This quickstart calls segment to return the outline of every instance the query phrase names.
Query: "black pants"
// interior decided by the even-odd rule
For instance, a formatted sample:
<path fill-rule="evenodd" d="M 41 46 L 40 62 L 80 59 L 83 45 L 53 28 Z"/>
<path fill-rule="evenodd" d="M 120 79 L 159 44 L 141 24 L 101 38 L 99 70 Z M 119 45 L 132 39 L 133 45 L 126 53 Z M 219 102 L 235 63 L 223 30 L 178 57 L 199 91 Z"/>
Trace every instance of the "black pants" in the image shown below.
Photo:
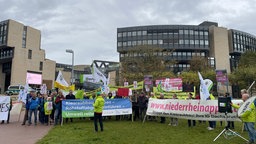
<path fill-rule="evenodd" d="M 233 129 L 234 129 L 234 121 L 228 121 L 228 123 L 227 127 Z"/>
<path fill-rule="evenodd" d="M 68 120 L 69 119 L 70 119 L 71 122 L 73 122 L 73 118 L 67 118 L 66 118 L 65 122 L 66 121 L 67 124 Z"/>
<path fill-rule="evenodd" d="M 196 121 L 194 120 L 188 120 L 188 125 L 189 127 L 194 126 L 196 125 Z M 191 122 L 192 122 L 192 123 L 191 124 Z"/>
<path fill-rule="evenodd" d="M 160 119 L 160 123 L 165 123 L 166 119 L 165 117 L 160 117 L 161 121 Z"/>
<path fill-rule="evenodd" d="M 137 106 L 133 106 L 132 108 L 134 115 L 134 120 L 135 122 L 137 117 L 139 120 L 139 107 Z"/>
<path fill-rule="evenodd" d="M 98 120 L 100 124 L 101 131 L 103 131 L 103 126 L 102 117 L 102 113 L 94 113 L 94 121 L 95 131 L 98 132 Z"/>

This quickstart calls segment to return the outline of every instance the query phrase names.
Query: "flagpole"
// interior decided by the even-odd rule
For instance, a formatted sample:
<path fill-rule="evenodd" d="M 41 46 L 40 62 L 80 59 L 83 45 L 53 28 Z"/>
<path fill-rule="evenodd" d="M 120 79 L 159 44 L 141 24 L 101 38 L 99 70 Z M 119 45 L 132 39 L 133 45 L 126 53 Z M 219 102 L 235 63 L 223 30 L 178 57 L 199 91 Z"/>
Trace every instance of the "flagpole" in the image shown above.
<path fill-rule="evenodd" d="M 71 49 L 66 49 L 67 54 L 68 53 L 71 53 L 72 55 L 72 66 L 71 77 L 71 81 L 70 81 L 72 86 L 73 82 L 74 76 L 74 51 Z"/>

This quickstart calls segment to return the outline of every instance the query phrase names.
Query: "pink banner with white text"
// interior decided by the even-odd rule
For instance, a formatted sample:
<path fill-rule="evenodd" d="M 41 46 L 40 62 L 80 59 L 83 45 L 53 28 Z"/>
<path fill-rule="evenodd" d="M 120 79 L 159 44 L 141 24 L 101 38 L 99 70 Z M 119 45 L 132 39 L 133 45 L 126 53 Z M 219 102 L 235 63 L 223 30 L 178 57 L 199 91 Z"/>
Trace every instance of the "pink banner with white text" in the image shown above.
<path fill-rule="evenodd" d="M 201 101 L 199 100 L 188 100 L 168 99 L 154 99 L 150 98 L 149 101 L 147 111 L 147 115 L 155 116 L 172 117 L 184 119 L 200 120 L 211 121 L 225 121 L 225 113 L 219 113 L 218 110 L 218 101 L 216 100 Z M 229 121 L 241 121 L 237 116 L 237 110 L 235 109 L 234 108 L 232 113 L 228 113 L 227 116 Z M 240 105 L 242 102 L 242 100 L 232 100 L 232 103 Z"/>

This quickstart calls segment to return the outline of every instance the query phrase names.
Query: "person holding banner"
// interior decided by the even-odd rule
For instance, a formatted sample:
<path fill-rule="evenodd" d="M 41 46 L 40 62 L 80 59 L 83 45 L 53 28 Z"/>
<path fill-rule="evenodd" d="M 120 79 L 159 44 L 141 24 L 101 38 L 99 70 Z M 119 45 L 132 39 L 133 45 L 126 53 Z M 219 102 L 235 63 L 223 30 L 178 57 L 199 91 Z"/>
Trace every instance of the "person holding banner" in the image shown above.
<path fill-rule="evenodd" d="M 103 127 L 102 116 L 103 109 L 105 102 L 105 101 L 102 96 L 104 94 L 96 94 L 98 95 L 93 105 L 94 109 L 94 122 L 95 132 L 98 132 L 98 120 L 100 124 L 101 131 L 103 131 Z"/>
<path fill-rule="evenodd" d="M 166 120 L 166 118 L 164 117 L 160 117 L 160 123 L 163 123 L 164 124 Z M 160 93 L 160 95 L 159 99 L 164 99 L 164 94 L 162 93 Z"/>
<path fill-rule="evenodd" d="M 147 98 L 143 92 L 141 92 L 140 96 L 138 98 L 139 112 L 139 116 L 141 120 L 142 122 L 143 120 L 143 119 L 146 113 L 148 99 Z"/>
<path fill-rule="evenodd" d="M 210 131 L 215 129 L 214 128 L 216 127 L 216 121 L 209 121 L 209 127 L 206 128 Z M 215 100 L 215 98 L 212 93 L 212 90 L 208 98 L 206 99 L 209 100 Z"/>
<path fill-rule="evenodd" d="M 137 92 L 134 92 L 132 96 L 129 98 L 131 98 L 132 106 L 132 110 L 134 117 L 133 116 L 133 121 L 136 121 L 136 118 L 139 118 L 139 111 L 138 100 L 138 96 Z"/>
<path fill-rule="evenodd" d="M 190 120 L 189 118 L 188 123 L 188 127 L 191 127 L 196 126 L 196 121 L 194 120 Z M 187 100 L 192 100 L 193 98 L 192 97 L 192 93 L 189 93 L 188 96 Z"/>
<path fill-rule="evenodd" d="M 172 126 L 170 125 L 174 126 L 177 126 L 178 124 L 178 118 L 174 118 L 172 117 L 170 119 L 170 123 L 168 125 Z M 175 94 L 174 92 L 172 100 L 173 99 L 178 99 L 177 96 L 176 92 Z"/>
<path fill-rule="evenodd" d="M 57 125 L 58 123 L 58 119 L 61 124 L 62 119 L 62 100 L 63 100 L 65 99 L 63 95 L 62 91 L 59 90 L 58 94 L 54 102 L 55 104 L 54 120 L 54 125 Z"/>
<path fill-rule="evenodd" d="M 253 102 L 249 107 L 250 108 L 246 110 L 240 117 L 243 122 L 244 122 L 246 130 L 248 131 L 249 139 L 249 144 L 252 144 L 256 142 L 256 132 L 254 127 L 255 119 L 256 121 L 255 116 L 255 106 Z M 244 103 L 249 97 L 249 94 L 245 93 L 242 95 L 242 99 Z M 232 107 L 233 107 L 237 109 L 241 108 L 239 107 L 241 106 L 231 103 Z"/>
<path fill-rule="evenodd" d="M 68 95 L 66 95 L 66 99 L 76 99 L 75 95 L 73 95 L 73 91 L 71 90 L 70 90 Z M 68 120 L 69 118 L 66 118 L 66 123 L 68 123 Z M 70 118 L 71 123 L 72 121 L 73 123 L 73 118 Z"/>
<path fill-rule="evenodd" d="M 6 123 L 7 121 L 7 124 L 9 124 L 10 116 L 10 112 L 12 109 L 12 98 L 10 98 L 10 103 L 8 111 L 8 115 L 7 119 Z M 4 120 L 2 120 L 1 124 L 4 124 Z"/>

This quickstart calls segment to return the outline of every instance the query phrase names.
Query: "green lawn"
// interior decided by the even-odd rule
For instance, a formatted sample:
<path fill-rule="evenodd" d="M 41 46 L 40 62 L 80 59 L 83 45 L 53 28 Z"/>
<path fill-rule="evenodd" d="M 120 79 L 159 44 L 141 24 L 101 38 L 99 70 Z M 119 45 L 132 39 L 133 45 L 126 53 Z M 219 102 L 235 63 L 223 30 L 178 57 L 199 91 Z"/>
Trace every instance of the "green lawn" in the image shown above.
<path fill-rule="evenodd" d="M 197 123 L 196 127 L 190 128 L 187 125 L 187 120 L 179 120 L 179 125 L 175 127 L 171 126 L 168 126 L 169 118 L 167 118 L 167 122 L 164 124 L 154 121 L 146 121 L 143 125 L 143 123 L 139 121 L 133 122 L 125 120 L 117 121 L 115 121 L 113 116 L 111 120 L 104 120 L 104 132 L 94 132 L 94 128 L 93 121 L 76 119 L 73 123 L 64 124 L 63 126 L 57 126 L 51 129 L 49 133 L 42 139 L 37 142 L 37 144 L 102 144 L 168 144 L 209 144 L 213 143 L 217 144 L 242 144 L 246 142 L 238 137 L 234 137 L 228 140 L 223 135 L 218 139 L 214 143 L 213 140 L 224 128 L 224 126 L 220 126 L 220 122 L 217 122 L 217 128 L 212 131 L 207 131 L 208 123 L 203 123 L 199 124 Z M 235 122 L 235 131 L 236 131 L 246 138 L 248 139 L 247 132 L 241 133 L 241 122 Z"/>

